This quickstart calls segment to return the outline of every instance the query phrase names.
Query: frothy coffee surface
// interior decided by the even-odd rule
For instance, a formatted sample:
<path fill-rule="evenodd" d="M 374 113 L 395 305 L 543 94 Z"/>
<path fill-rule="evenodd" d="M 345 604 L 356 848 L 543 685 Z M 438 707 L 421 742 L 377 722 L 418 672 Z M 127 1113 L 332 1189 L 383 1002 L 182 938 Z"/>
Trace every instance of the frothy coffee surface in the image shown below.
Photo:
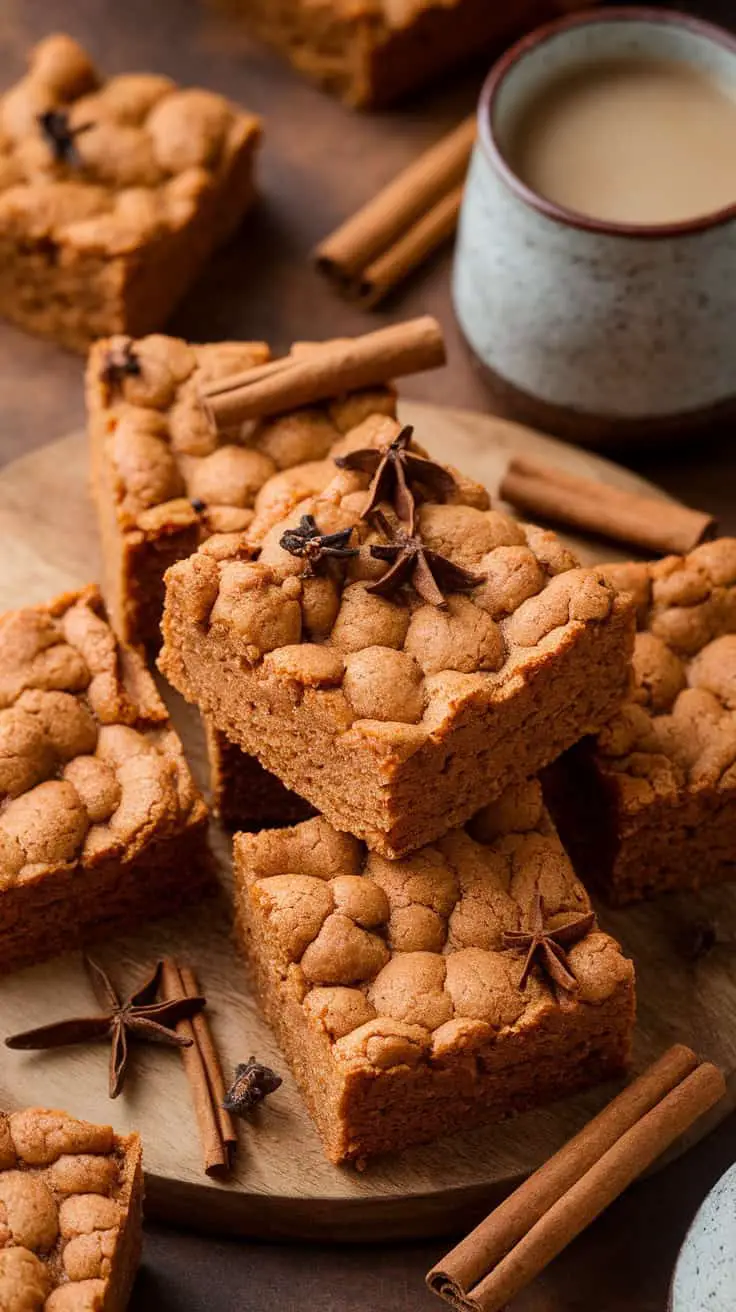
<path fill-rule="evenodd" d="M 598 62 L 559 78 L 528 106 L 516 122 L 505 156 L 515 173 L 538 194 L 568 209 L 599 220 L 641 224 L 673 223 L 707 215 L 736 202 L 736 85 L 730 87 L 687 63 L 632 58 Z"/>

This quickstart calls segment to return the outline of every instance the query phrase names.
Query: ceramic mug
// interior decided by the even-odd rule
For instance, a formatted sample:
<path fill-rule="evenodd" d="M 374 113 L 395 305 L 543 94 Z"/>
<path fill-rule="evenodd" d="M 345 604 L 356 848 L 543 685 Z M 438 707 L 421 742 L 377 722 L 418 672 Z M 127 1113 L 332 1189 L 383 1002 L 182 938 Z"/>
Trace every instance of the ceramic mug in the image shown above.
<path fill-rule="evenodd" d="M 721 211 L 684 222 L 639 226 L 591 219 L 565 209 L 535 193 L 514 174 L 503 154 L 518 114 L 556 78 L 584 62 L 636 57 L 684 60 L 736 87 L 736 40 L 720 28 L 677 13 L 655 9 L 623 8 L 573 15 L 537 30 L 511 48 L 491 70 L 479 102 L 479 131 L 466 186 L 453 275 L 454 306 L 465 338 L 486 372 L 498 408 L 510 416 L 585 442 L 687 431 L 736 413 L 736 203 Z"/>

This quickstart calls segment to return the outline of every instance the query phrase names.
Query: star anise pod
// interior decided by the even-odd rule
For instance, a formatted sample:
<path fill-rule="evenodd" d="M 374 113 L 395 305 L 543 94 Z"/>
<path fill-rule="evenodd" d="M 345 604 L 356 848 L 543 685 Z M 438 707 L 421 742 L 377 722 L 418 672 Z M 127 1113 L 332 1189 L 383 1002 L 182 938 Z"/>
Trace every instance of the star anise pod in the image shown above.
<path fill-rule="evenodd" d="M 318 568 L 330 559 L 347 559 L 359 555 L 358 549 L 347 546 L 353 532 L 352 527 L 329 534 L 322 534 L 312 514 L 304 514 L 297 527 L 285 531 L 280 540 L 280 546 L 293 555 L 305 559 L 305 575 L 311 577 L 318 573 Z"/>
<path fill-rule="evenodd" d="M 525 950 L 527 954 L 518 987 L 524 990 L 535 963 L 559 990 L 569 993 L 578 992 L 579 985 L 572 971 L 565 949 L 580 940 L 595 927 L 596 917 L 593 911 L 582 915 L 554 929 L 546 928 L 544 918 L 544 903 L 541 893 L 537 891 L 529 925 L 525 930 L 504 932 L 502 941 L 505 948 Z"/>
<path fill-rule="evenodd" d="M 362 518 L 368 518 L 382 501 L 391 502 L 402 524 L 412 523 L 414 514 L 414 497 L 411 485 L 415 483 L 428 491 L 438 500 L 443 500 L 457 488 L 456 481 L 447 469 L 441 465 L 409 449 L 413 434 L 413 426 L 404 426 L 392 443 L 376 448 L 360 449 L 334 459 L 337 467 L 372 474 L 368 502 L 362 513 Z"/>
<path fill-rule="evenodd" d="M 367 587 L 367 592 L 381 596 L 389 596 L 406 584 L 411 584 L 422 600 L 441 609 L 448 608 L 444 592 L 468 592 L 484 581 L 484 576 L 474 574 L 431 549 L 414 533 L 413 516 L 409 526 L 409 533 L 402 526 L 394 527 L 379 509 L 374 517 L 391 542 L 374 544 L 370 548 L 370 554 L 374 558 L 390 562 L 391 566 L 382 577 Z"/>
<path fill-rule="evenodd" d="M 236 1067 L 235 1078 L 222 1103 L 223 1109 L 238 1115 L 245 1115 L 282 1084 L 282 1079 L 270 1068 L 264 1065 L 251 1056 L 248 1062 L 240 1064 Z"/>
<path fill-rule="evenodd" d="M 207 1003 L 202 996 L 184 997 L 171 1001 L 156 1001 L 160 983 L 163 963 L 159 961 L 152 976 L 138 989 L 122 1002 L 105 971 L 89 958 L 84 958 L 85 965 L 98 1001 L 103 1009 L 102 1014 L 60 1021 L 7 1038 L 5 1042 L 9 1048 L 24 1050 L 43 1050 L 81 1043 L 111 1040 L 109 1098 L 116 1098 L 122 1090 L 128 1063 L 128 1038 L 180 1047 L 190 1047 L 192 1040 L 174 1032 L 178 1022 L 198 1014 Z"/>
<path fill-rule="evenodd" d="M 104 362 L 100 370 L 100 381 L 107 387 L 110 392 L 120 387 L 126 376 L 140 376 L 142 372 L 142 367 L 139 359 L 135 352 L 131 338 L 126 338 L 123 342 L 108 349 L 105 353 Z"/>
<path fill-rule="evenodd" d="M 56 162 L 77 166 L 81 163 L 76 144 L 76 138 L 94 126 L 91 122 L 82 124 L 74 128 L 70 126 L 67 112 L 63 110 L 51 109 L 38 115 L 37 120 L 43 136 L 51 149 Z"/>

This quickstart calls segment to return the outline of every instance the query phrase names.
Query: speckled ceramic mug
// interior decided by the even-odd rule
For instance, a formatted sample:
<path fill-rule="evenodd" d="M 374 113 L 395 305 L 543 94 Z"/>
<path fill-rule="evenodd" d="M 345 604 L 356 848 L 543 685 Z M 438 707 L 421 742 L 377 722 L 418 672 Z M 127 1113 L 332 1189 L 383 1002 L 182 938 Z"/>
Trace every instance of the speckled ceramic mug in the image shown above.
<path fill-rule="evenodd" d="M 491 70 L 479 103 L 479 130 L 466 188 L 454 268 L 454 304 L 463 333 L 487 375 L 498 408 L 510 416 L 586 443 L 694 430 L 715 419 L 736 414 L 736 206 L 686 222 L 639 226 L 595 220 L 569 211 L 535 193 L 510 169 L 504 154 L 516 116 L 555 79 L 582 62 L 636 56 L 683 60 L 736 85 L 736 40 L 721 29 L 674 12 L 632 7 L 574 15 L 537 30 L 511 48 Z"/>

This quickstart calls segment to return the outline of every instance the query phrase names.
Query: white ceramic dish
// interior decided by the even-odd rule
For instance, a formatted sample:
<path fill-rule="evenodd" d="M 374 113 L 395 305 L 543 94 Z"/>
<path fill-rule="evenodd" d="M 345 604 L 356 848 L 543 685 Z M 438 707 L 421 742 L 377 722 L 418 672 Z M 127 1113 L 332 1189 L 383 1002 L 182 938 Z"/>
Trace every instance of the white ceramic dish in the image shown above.
<path fill-rule="evenodd" d="M 687 1234 L 679 1255 L 670 1291 L 669 1312 L 733 1312 L 736 1307 L 736 1164 L 722 1177 L 701 1206 Z"/>

